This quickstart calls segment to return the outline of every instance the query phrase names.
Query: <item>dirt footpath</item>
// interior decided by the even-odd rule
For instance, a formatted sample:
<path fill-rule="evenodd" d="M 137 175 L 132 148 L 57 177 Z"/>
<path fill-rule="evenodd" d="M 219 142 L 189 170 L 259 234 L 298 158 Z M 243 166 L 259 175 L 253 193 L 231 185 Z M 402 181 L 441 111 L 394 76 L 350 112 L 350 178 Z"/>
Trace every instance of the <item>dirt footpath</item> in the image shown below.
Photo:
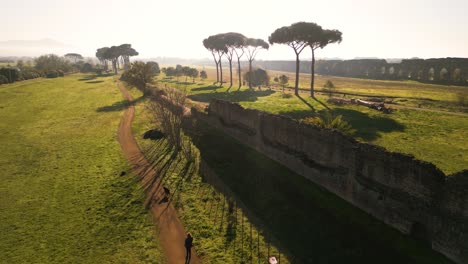
<path fill-rule="evenodd" d="M 171 203 L 158 203 L 164 196 L 164 191 L 160 187 L 155 194 L 159 199 L 151 205 L 151 211 L 154 223 L 156 224 L 160 242 L 167 260 L 169 264 L 181 264 L 185 263 L 185 254 L 184 241 L 186 236 L 186 232 L 179 218 L 175 209 Z M 118 131 L 118 140 L 125 156 L 132 166 L 135 173 L 142 177 L 143 184 L 156 176 L 156 172 L 152 168 L 142 153 L 133 135 L 131 126 L 134 117 L 135 109 L 131 104 L 125 111 L 121 120 Z M 118 80 L 117 84 L 124 97 L 131 102 L 133 98 Z M 195 252 L 195 248 L 192 248 L 192 257 L 190 263 L 196 264 L 201 263 Z M 196 233 L 195 240 L 196 242 Z"/>

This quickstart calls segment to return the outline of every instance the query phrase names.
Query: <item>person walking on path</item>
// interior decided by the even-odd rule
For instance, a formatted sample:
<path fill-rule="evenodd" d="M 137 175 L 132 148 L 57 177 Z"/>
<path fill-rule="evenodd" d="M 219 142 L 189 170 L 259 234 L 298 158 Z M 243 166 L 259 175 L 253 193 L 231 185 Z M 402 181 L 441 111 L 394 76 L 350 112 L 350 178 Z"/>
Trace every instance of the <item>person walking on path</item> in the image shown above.
<path fill-rule="evenodd" d="M 191 257 L 191 249 L 193 245 L 193 238 L 191 234 L 192 233 L 187 233 L 187 237 L 186 237 L 184 245 L 186 249 L 186 264 L 190 263 Z"/>

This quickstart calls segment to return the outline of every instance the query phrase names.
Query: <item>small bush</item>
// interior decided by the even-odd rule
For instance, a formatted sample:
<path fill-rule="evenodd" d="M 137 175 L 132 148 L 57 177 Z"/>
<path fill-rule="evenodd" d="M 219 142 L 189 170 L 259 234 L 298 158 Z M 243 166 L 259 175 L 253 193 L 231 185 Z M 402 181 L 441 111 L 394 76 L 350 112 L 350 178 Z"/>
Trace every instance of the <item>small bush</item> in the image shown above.
<path fill-rule="evenodd" d="M 0 85 L 3 84 L 8 84 L 9 83 L 8 78 L 3 75 L 0 75 Z"/>
<path fill-rule="evenodd" d="M 335 86 L 332 81 L 329 80 L 328 79 L 324 85 L 324 88 L 335 88 Z"/>
<path fill-rule="evenodd" d="M 335 90 L 335 86 L 332 81 L 328 80 L 327 80 L 323 87 L 325 91 L 327 91 L 329 96 L 331 97 L 334 90 Z"/>
<path fill-rule="evenodd" d="M 58 72 L 59 71 L 49 71 L 46 73 L 46 77 L 49 78 L 56 78 L 60 76 Z"/>
<path fill-rule="evenodd" d="M 141 91 L 146 95 L 150 93 L 150 90 L 147 89 L 147 85 L 152 83 L 154 81 L 153 78 L 155 76 L 152 68 L 152 64 L 141 62 L 135 62 L 131 64 L 130 69 L 126 70 L 121 76 L 120 80 L 124 81 L 134 86 Z"/>
<path fill-rule="evenodd" d="M 21 71 L 21 75 L 22 79 L 26 80 L 33 79 L 41 77 L 41 74 L 37 71 L 33 69 L 23 69 L 25 70 Z"/>
<path fill-rule="evenodd" d="M 282 93 L 281 97 L 284 98 L 292 98 L 292 94 L 288 93 Z"/>
<path fill-rule="evenodd" d="M 0 71 L 0 75 L 1 75 L 5 76 L 8 80 L 9 83 L 13 83 L 19 79 L 20 79 L 20 71 L 16 68 L 1 68 Z"/>
<path fill-rule="evenodd" d="M 252 78 L 251 82 L 252 86 L 259 86 L 263 85 L 268 86 L 269 84 L 269 77 L 268 73 L 264 70 L 259 68 L 252 70 L 252 73 L 248 72 L 247 71 L 244 75 L 244 81 L 245 79 L 248 83 L 250 79 L 251 76 Z"/>
<path fill-rule="evenodd" d="M 320 127 L 339 130 L 345 134 L 352 135 L 356 132 L 348 122 L 343 119 L 342 115 L 339 115 L 335 117 L 334 118 L 330 112 L 326 112 L 325 116 L 310 117 L 302 119 L 301 122 L 308 124 L 312 124 Z"/>
<path fill-rule="evenodd" d="M 89 63 L 84 63 L 80 68 L 80 72 L 84 73 L 88 73 L 94 71 L 93 65 L 92 65 Z"/>

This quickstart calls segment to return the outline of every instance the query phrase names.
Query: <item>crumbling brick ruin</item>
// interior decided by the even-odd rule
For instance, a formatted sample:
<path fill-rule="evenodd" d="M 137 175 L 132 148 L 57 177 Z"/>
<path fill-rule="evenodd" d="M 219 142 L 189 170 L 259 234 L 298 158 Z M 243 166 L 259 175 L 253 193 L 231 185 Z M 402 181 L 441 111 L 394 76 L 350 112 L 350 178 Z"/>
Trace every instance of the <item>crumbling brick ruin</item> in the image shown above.
<path fill-rule="evenodd" d="M 348 77 L 390 80 L 414 80 L 424 82 L 445 84 L 468 85 L 468 58 L 439 58 L 437 59 L 405 59 L 398 63 L 389 63 L 385 60 L 381 59 L 332 60 L 321 60 L 316 62 L 315 70 L 316 74 Z M 295 72 L 295 62 L 291 61 L 260 61 L 255 64 L 270 70 L 288 71 Z M 310 62 L 302 60 L 300 66 L 301 72 L 310 73 Z"/>
<path fill-rule="evenodd" d="M 335 194 L 379 219 L 406 234 L 411 234 L 430 243 L 433 249 L 442 253 L 458 263 L 468 263 L 468 169 L 447 177 L 438 169 L 433 164 L 417 160 L 410 156 L 398 153 L 392 153 L 380 147 L 359 142 L 354 139 L 339 132 L 301 123 L 289 118 L 256 110 L 244 109 L 240 105 L 218 100 L 210 102 L 207 114 L 192 108 L 192 118 L 221 130 L 243 143 L 253 148 Z"/>

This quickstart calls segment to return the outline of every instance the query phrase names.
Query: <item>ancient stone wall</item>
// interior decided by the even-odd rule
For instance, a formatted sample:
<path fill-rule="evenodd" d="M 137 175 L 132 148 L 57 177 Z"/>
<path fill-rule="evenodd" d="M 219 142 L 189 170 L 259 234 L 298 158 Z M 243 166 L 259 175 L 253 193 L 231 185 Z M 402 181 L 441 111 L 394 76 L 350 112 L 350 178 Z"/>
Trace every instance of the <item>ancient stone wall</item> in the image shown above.
<path fill-rule="evenodd" d="M 401 61 L 401 63 L 389 63 L 385 60 L 375 59 L 335 60 L 320 60 L 316 62 L 315 69 L 316 74 L 360 78 L 364 78 L 390 80 L 414 80 L 423 82 L 447 84 L 468 85 L 468 58 L 440 58 L 436 59 L 406 59 Z M 295 72 L 295 61 L 257 61 L 256 65 L 270 70 L 287 71 Z M 300 71 L 304 73 L 310 73 L 310 61 L 301 61 L 300 66 Z"/>
<path fill-rule="evenodd" d="M 245 109 L 239 105 L 223 101 L 216 100 L 211 102 L 206 114 L 192 108 L 192 118 L 219 129 L 230 135 L 242 143 L 255 149 L 315 183 L 323 187 L 406 234 L 414 233 L 431 243 L 432 248 L 444 254 L 458 263 L 468 263 L 468 169 L 451 176 L 446 176 L 431 163 L 419 161 L 408 155 L 390 152 L 380 147 L 361 143 L 337 131 L 317 127 L 300 123 L 292 119 L 255 110 Z"/>

